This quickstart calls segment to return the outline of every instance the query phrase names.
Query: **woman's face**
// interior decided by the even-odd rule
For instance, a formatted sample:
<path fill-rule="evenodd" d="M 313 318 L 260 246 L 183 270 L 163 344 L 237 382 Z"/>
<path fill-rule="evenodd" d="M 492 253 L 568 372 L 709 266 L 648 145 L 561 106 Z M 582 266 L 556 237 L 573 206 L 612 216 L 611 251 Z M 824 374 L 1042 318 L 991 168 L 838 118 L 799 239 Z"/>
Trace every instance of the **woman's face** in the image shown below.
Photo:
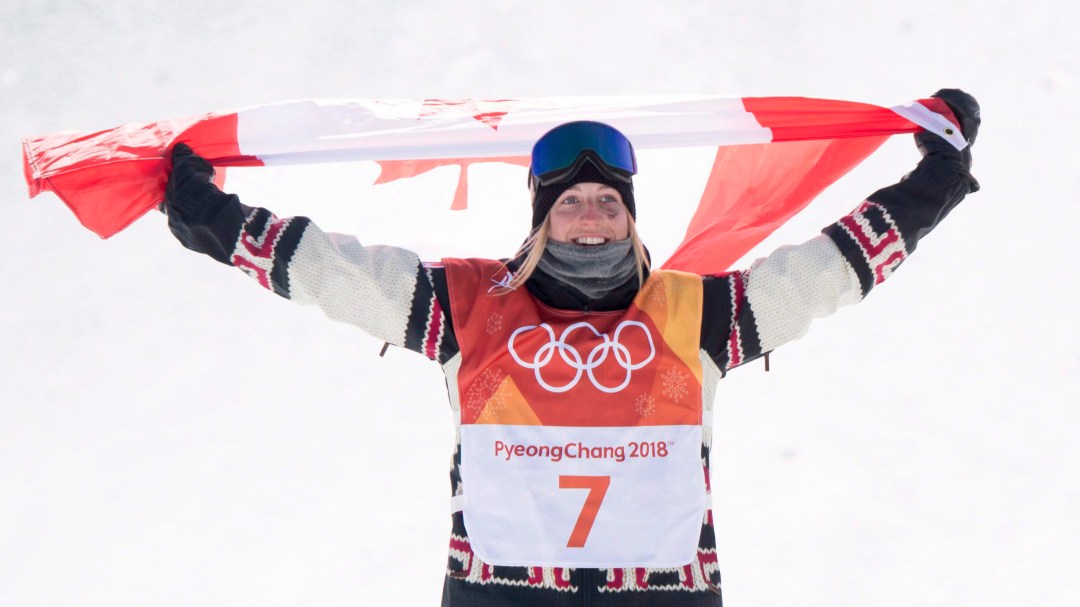
<path fill-rule="evenodd" d="M 571 186 L 560 195 L 549 214 L 549 237 L 560 242 L 590 246 L 628 238 L 629 234 L 628 212 L 618 191 L 609 186 L 597 183 L 583 182 Z"/>

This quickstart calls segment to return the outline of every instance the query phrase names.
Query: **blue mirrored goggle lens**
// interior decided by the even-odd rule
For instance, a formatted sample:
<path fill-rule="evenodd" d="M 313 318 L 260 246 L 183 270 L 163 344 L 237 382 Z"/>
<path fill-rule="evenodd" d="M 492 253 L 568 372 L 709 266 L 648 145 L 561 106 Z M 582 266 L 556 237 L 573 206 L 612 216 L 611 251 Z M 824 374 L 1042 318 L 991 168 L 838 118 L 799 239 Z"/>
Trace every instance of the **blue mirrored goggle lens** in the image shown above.
<path fill-rule="evenodd" d="M 574 167 L 583 152 L 590 152 L 609 169 L 619 174 L 626 180 L 637 172 L 636 160 L 630 141 L 617 130 L 605 124 L 593 122 L 574 122 L 557 127 L 543 136 L 534 146 L 532 154 L 531 174 L 544 185 L 559 181 L 560 177 L 570 177 L 565 173 Z"/>

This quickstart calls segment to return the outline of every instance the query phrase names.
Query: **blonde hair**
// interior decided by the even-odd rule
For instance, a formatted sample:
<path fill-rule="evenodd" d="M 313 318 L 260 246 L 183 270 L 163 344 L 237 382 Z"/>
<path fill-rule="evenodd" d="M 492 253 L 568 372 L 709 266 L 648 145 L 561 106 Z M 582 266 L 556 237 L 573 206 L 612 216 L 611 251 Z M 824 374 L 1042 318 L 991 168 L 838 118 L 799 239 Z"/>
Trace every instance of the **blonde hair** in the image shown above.
<path fill-rule="evenodd" d="M 512 259 L 518 259 L 524 257 L 516 272 L 512 273 L 512 278 L 494 293 L 502 295 L 523 286 L 535 271 L 543 254 L 550 235 L 550 216 L 537 228 L 533 231 L 521 246 Z M 638 280 L 639 288 L 643 285 L 646 273 L 652 268 L 643 243 L 636 229 L 635 220 L 627 214 L 628 228 L 628 237 L 631 241 L 631 248 L 635 258 L 635 266 Z"/>

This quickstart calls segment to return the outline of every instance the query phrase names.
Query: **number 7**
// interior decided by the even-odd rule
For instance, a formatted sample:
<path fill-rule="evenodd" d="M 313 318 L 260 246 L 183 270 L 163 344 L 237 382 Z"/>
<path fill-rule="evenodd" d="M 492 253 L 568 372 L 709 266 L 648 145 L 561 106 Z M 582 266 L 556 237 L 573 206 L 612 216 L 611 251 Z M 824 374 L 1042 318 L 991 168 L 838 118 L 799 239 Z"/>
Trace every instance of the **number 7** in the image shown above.
<path fill-rule="evenodd" d="M 567 548 L 579 548 L 584 546 L 610 483 L 610 476 L 573 476 L 559 475 L 559 489 L 589 489 L 589 493 L 586 499 L 567 544 Z"/>

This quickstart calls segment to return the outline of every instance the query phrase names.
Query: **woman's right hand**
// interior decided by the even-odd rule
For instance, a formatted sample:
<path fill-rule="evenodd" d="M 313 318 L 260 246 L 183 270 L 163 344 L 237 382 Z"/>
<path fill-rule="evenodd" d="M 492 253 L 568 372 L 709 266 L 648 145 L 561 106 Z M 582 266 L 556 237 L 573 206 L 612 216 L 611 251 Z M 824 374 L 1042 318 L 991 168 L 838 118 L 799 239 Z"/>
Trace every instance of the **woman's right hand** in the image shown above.
<path fill-rule="evenodd" d="M 171 152 L 172 167 L 167 183 L 165 195 L 165 207 L 176 204 L 182 197 L 182 191 L 190 182 L 205 183 L 213 179 L 215 172 L 210 163 L 193 151 L 191 147 L 184 143 L 176 143 Z"/>
<path fill-rule="evenodd" d="M 223 263 L 232 265 L 231 255 L 248 209 L 242 205 L 236 196 L 223 193 L 212 181 L 216 172 L 208 161 L 194 152 L 186 143 L 176 143 L 171 152 L 172 165 L 165 191 L 165 199 L 160 208 L 167 216 L 170 230 L 185 247 L 206 254 Z"/>

